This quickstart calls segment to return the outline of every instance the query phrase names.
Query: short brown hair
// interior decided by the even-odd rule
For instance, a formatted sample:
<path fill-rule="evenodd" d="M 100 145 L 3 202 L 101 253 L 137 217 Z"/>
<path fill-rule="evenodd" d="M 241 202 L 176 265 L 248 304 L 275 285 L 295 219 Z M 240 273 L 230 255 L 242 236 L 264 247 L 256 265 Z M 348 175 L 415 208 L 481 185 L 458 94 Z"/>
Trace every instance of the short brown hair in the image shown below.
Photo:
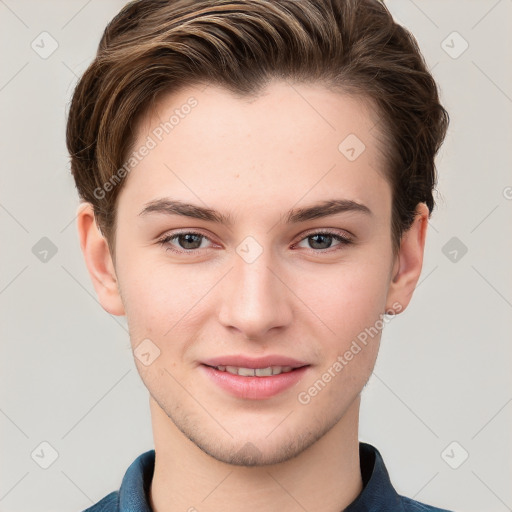
<path fill-rule="evenodd" d="M 136 0 L 128 3 L 107 26 L 100 41 L 96 57 L 77 84 L 70 107 L 67 125 L 67 145 L 71 158 L 71 168 L 80 197 L 93 205 L 96 219 L 113 255 L 115 246 L 116 200 L 123 181 L 106 189 L 105 184 L 126 174 L 119 172 L 134 144 L 138 120 L 162 94 L 170 93 L 189 85 L 207 83 L 219 85 L 239 95 L 256 95 L 273 78 L 323 84 L 336 90 L 358 95 L 374 104 L 380 119 L 379 129 L 387 144 L 385 172 L 391 186 L 393 201 L 391 225 L 394 250 L 399 247 L 402 234 L 413 222 L 417 203 L 426 202 L 431 214 L 434 207 L 433 191 L 437 180 L 434 158 L 445 136 L 449 119 L 448 114 L 440 103 L 436 84 L 427 67 L 414 37 L 394 21 L 388 9 L 377 0 Z"/>

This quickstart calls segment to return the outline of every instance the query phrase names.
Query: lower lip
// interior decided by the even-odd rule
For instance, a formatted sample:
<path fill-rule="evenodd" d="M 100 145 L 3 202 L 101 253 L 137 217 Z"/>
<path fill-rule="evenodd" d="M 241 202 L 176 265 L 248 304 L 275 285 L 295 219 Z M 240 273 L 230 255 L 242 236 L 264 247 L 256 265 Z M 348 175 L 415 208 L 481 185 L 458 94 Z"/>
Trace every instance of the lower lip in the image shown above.
<path fill-rule="evenodd" d="M 282 392 L 298 383 L 310 366 L 305 366 L 286 373 L 263 377 L 246 377 L 232 374 L 225 371 L 221 371 L 206 365 L 201 364 L 200 366 L 210 379 L 220 387 L 235 397 L 246 399 L 259 400 L 270 398 Z"/>

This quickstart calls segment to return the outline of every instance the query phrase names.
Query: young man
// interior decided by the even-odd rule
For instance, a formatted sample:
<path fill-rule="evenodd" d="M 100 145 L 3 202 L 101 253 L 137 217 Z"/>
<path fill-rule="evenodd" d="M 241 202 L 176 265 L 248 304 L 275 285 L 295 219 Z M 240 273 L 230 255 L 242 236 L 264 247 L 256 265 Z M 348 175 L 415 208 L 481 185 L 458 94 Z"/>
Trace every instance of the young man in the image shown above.
<path fill-rule="evenodd" d="M 113 315 L 126 315 L 137 368 L 149 394 L 155 449 L 139 456 L 127 471 L 119 490 L 108 495 L 88 511 L 172 512 L 179 511 L 440 511 L 396 493 L 377 448 L 357 441 L 360 394 L 372 373 L 384 324 L 407 307 L 421 272 L 428 218 L 434 206 L 432 191 L 436 181 L 434 157 L 444 138 L 448 117 L 413 37 L 394 22 L 383 4 L 375 0 L 175 0 L 142 0 L 128 3 L 106 28 L 96 58 L 76 87 L 69 114 L 67 140 L 79 196 L 78 229 L 85 260 L 102 307 Z"/>

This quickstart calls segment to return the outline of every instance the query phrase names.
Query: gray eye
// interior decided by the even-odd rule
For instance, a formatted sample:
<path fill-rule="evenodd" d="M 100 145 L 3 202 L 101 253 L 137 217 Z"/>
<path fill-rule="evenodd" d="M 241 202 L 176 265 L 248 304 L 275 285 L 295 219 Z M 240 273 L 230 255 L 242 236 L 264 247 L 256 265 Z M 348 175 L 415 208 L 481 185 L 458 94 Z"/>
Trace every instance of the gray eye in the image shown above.
<path fill-rule="evenodd" d="M 333 239 L 333 235 L 319 233 L 319 234 L 310 235 L 305 239 L 310 240 L 310 244 L 311 248 L 316 249 L 325 249 L 329 248 L 332 244 Z"/>
<path fill-rule="evenodd" d="M 173 237 L 178 240 L 179 246 L 184 249 L 196 249 L 200 248 L 203 237 L 202 235 L 190 233 L 186 233 L 184 234 L 180 234 Z"/>

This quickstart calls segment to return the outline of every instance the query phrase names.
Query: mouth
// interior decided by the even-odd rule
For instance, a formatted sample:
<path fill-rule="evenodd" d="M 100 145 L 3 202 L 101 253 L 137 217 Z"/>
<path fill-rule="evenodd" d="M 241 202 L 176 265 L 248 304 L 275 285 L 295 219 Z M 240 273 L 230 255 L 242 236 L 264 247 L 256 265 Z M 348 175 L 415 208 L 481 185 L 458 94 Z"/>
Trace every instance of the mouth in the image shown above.
<path fill-rule="evenodd" d="M 264 400 L 279 394 L 297 385 L 308 371 L 311 365 L 305 362 L 281 356 L 272 356 L 256 359 L 251 359 L 244 356 L 227 356 L 204 361 L 199 366 L 210 382 L 215 384 L 220 390 L 234 397 L 247 400 Z"/>
<path fill-rule="evenodd" d="M 222 372 L 226 372 L 235 375 L 246 377 L 267 377 L 284 373 L 288 373 L 308 365 L 296 367 L 288 366 L 270 366 L 263 368 L 252 368 L 221 365 L 216 366 L 204 365 Z"/>

